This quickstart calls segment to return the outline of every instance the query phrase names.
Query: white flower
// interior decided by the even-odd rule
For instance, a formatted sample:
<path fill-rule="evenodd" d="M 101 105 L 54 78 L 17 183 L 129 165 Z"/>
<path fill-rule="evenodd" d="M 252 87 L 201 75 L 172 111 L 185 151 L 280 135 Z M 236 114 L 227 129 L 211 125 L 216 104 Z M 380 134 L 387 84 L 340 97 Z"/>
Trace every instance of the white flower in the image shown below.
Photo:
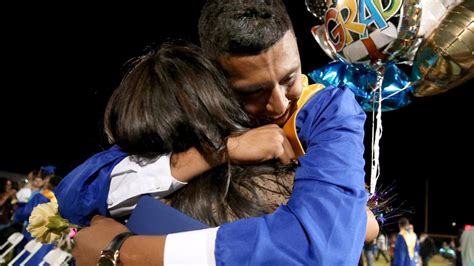
<path fill-rule="evenodd" d="M 54 202 L 50 202 L 48 203 L 40 204 L 33 209 L 32 213 L 29 218 L 29 224 L 26 230 L 31 233 L 32 236 L 42 243 L 51 243 L 61 238 L 62 233 L 56 229 L 60 228 L 51 228 L 51 221 L 57 220 L 57 218 L 62 219 L 58 214 L 58 204 Z"/>

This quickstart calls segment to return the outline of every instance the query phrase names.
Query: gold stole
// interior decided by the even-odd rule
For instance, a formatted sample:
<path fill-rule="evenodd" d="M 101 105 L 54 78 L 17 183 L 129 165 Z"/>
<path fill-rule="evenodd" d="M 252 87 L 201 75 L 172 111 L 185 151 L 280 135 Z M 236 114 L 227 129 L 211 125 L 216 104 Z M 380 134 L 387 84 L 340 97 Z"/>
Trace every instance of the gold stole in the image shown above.
<path fill-rule="evenodd" d="M 315 93 L 323 89 L 324 85 L 320 84 L 316 84 L 308 85 L 308 78 L 304 75 L 302 75 L 303 87 L 302 95 L 298 100 L 296 109 L 283 126 L 283 130 L 289 141 L 295 153 L 296 157 L 299 157 L 305 154 L 305 152 L 298 137 L 296 130 L 296 118 L 300 110 L 308 101 Z"/>
<path fill-rule="evenodd" d="M 40 193 L 51 201 L 49 202 L 57 202 L 57 200 L 53 192 L 54 191 L 48 190 L 50 189 L 46 189 L 44 190 Z"/>
<path fill-rule="evenodd" d="M 409 256 L 411 260 L 414 258 L 414 252 L 417 239 L 416 234 L 412 232 L 408 232 L 408 231 L 404 229 L 400 231 L 400 233 L 403 237 L 406 243 L 408 250 Z"/>

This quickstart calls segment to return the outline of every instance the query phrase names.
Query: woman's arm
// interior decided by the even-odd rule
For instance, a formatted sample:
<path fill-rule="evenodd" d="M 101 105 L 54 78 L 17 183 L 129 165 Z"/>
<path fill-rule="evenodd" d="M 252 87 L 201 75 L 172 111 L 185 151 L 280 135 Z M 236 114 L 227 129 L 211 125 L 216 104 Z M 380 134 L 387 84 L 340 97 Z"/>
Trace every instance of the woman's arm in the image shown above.
<path fill-rule="evenodd" d="M 113 217 L 120 217 L 130 214 L 141 195 L 149 194 L 157 198 L 161 198 L 167 196 L 186 184 L 192 178 L 226 162 L 227 158 L 223 156 L 209 156 L 201 154 L 197 149 L 192 148 L 187 151 L 166 156 L 162 156 L 151 163 L 142 165 L 129 157 L 124 159 L 114 167 L 111 173 L 110 187 L 107 197 L 107 209 Z M 283 132 L 277 125 L 268 125 L 250 130 L 241 135 L 230 137 L 227 143 L 228 157 L 234 164 L 242 164 L 259 162 L 271 159 L 278 159 L 283 163 L 289 163 L 294 154 L 290 144 Z"/>
<path fill-rule="evenodd" d="M 282 129 L 275 124 L 269 124 L 248 131 L 241 135 L 229 137 L 227 144 L 228 154 L 230 161 L 236 164 L 256 163 L 278 158 L 284 164 L 289 164 L 295 156 L 292 148 Z M 194 177 L 210 169 L 220 165 L 226 162 L 227 158 L 213 158 L 202 154 L 197 150 L 191 147 L 188 151 L 172 155 L 170 164 L 172 176 L 178 180 L 183 182 L 187 182 Z"/>

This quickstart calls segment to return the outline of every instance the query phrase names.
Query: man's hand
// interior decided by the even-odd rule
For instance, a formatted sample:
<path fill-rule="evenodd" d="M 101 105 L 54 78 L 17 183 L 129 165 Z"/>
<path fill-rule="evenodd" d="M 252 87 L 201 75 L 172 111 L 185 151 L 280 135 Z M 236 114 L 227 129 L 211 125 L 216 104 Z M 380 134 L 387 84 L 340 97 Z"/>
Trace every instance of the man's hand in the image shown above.
<path fill-rule="evenodd" d="M 255 163 L 273 159 L 278 159 L 284 164 L 289 164 L 293 158 L 295 160 L 295 155 L 291 146 L 282 129 L 277 124 L 271 124 L 252 129 L 241 135 L 233 137 L 229 137 L 227 144 L 230 160 L 235 164 Z"/>
<path fill-rule="evenodd" d="M 112 219 L 97 215 L 92 219 L 90 227 L 87 227 L 80 230 L 74 238 L 76 244 L 72 251 L 72 253 L 76 260 L 77 265 L 97 265 L 98 260 L 101 252 L 110 242 L 118 234 L 129 230 L 122 224 Z"/>

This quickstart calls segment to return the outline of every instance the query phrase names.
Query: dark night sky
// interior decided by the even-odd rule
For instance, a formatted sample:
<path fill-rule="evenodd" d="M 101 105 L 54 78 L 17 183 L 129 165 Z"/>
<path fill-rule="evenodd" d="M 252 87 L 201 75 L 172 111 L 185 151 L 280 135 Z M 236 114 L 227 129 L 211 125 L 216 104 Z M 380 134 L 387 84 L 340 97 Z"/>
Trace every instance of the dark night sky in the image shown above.
<path fill-rule="evenodd" d="M 101 130 L 102 116 L 108 98 L 119 82 L 125 70 L 124 65 L 128 59 L 140 55 L 149 47 L 153 47 L 168 38 L 183 38 L 197 43 L 197 21 L 203 0 L 195 1 L 175 1 L 167 6 L 155 7 L 136 4 L 116 5 L 113 10 L 90 5 L 78 6 L 56 6 L 44 12 L 49 7 L 31 5 L 27 8 L 20 6 L 9 9 L 14 19 L 3 23 L 2 38 L 3 82 L 0 94 L 0 171 L 25 173 L 44 164 L 58 165 L 60 174 L 65 174 L 93 154 L 107 147 Z M 406 107 L 395 111 L 382 113 L 384 129 L 381 144 L 381 183 L 388 184 L 395 182 L 398 202 L 406 201 L 403 206 L 416 210 L 409 217 L 413 220 L 416 232 L 423 229 L 425 179 L 429 180 L 429 232 L 455 234 L 456 230 L 451 225 L 452 221 L 458 224 L 474 223 L 472 201 L 471 171 L 473 143 L 472 120 L 473 80 L 441 95 L 415 99 Z M 312 37 L 309 29 L 317 23 L 310 13 L 306 11 L 303 0 L 286 1 L 293 20 L 300 47 L 304 73 L 328 63 L 330 59 L 324 54 Z M 387 230 L 392 230 L 394 226 L 387 226 Z M 371 151 L 367 148 L 367 159 Z M 370 129 L 366 136 L 370 139 Z"/>

